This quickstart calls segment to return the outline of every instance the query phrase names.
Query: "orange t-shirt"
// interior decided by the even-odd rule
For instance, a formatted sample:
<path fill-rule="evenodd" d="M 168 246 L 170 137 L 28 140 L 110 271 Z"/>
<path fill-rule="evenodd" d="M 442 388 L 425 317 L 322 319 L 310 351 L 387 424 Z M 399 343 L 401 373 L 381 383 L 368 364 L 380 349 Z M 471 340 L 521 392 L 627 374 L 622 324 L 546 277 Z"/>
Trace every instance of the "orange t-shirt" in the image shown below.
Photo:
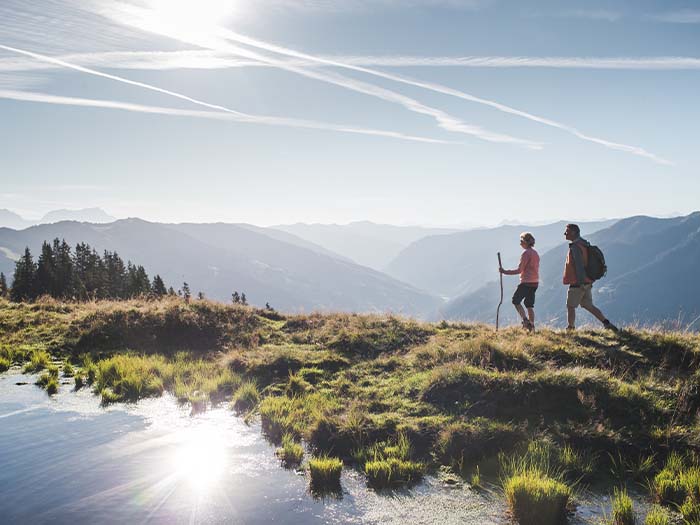
<path fill-rule="evenodd" d="M 575 262 L 571 252 L 574 247 L 570 247 L 566 259 L 563 280 L 563 284 L 568 285 L 574 285 L 583 284 L 578 282 Z M 588 248 L 585 243 L 575 241 L 571 245 L 575 244 L 581 249 L 584 268 L 588 263 Z M 586 276 L 584 280 L 585 285 L 586 284 L 594 282 Z"/>

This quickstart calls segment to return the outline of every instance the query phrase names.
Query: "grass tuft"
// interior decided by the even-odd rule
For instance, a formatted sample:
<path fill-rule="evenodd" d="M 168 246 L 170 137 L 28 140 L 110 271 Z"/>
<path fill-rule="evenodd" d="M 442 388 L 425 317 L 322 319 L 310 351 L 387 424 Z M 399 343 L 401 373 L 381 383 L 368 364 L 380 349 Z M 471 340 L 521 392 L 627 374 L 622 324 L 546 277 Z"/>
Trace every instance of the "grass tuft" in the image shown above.
<path fill-rule="evenodd" d="M 260 403 L 260 394 L 257 385 L 255 381 L 245 381 L 238 387 L 233 396 L 231 403 L 232 408 L 239 412 L 248 412 L 255 408 Z"/>
<path fill-rule="evenodd" d="M 382 488 L 414 482 L 420 480 L 423 475 L 424 468 L 423 464 L 408 460 L 400 459 L 396 457 L 388 457 L 388 458 L 369 461 L 365 463 L 364 470 L 370 485 L 376 488 Z"/>
<path fill-rule="evenodd" d="M 341 460 L 337 458 L 326 455 L 310 459 L 309 464 L 309 470 L 312 489 L 322 492 L 325 491 L 333 491 L 338 489 L 340 485 L 340 480 L 343 464 Z"/>
<path fill-rule="evenodd" d="M 655 504 L 649 511 L 645 519 L 644 525 L 671 525 L 671 521 L 668 513 L 661 507 Z"/>
<path fill-rule="evenodd" d="M 301 444 L 295 441 L 294 437 L 290 434 L 285 434 L 282 439 L 282 446 L 277 449 L 276 453 L 286 467 L 293 467 L 299 465 L 303 458 L 304 450 Z"/>
<path fill-rule="evenodd" d="M 570 488 L 562 482 L 556 480 L 537 470 L 526 470 L 505 480 L 503 488 L 507 504 L 513 517 L 521 525 L 556 525 L 564 522 L 566 518 L 566 509 L 572 494 Z"/>
<path fill-rule="evenodd" d="M 617 489 L 616 487 L 612 499 L 612 516 L 611 525 L 635 525 L 636 523 L 632 500 L 625 489 Z"/>

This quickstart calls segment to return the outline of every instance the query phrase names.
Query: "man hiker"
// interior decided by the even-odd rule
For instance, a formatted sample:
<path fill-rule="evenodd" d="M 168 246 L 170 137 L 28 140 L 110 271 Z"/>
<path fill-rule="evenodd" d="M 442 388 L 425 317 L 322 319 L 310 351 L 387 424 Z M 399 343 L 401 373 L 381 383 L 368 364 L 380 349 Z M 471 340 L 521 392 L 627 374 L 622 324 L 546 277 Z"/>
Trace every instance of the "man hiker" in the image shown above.
<path fill-rule="evenodd" d="M 567 224 L 565 232 L 565 237 L 570 243 L 565 265 L 563 280 L 563 285 L 569 285 L 566 304 L 568 325 L 566 330 L 575 330 L 576 308 L 580 306 L 588 311 L 600 321 L 605 328 L 617 332 L 618 328 L 610 322 L 598 308 L 593 304 L 592 291 L 593 280 L 586 274 L 586 268 L 588 264 L 590 243 L 580 237 L 580 227 L 575 224 Z"/>
<path fill-rule="evenodd" d="M 521 318 L 523 327 L 530 331 L 534 331 L 535 315 L 534 311 L 535 295 L 539 281 L 539 265 L 540 259 L 538 253 L 534 248 L 535 242 L 534 236 L 530 232 L 525 232 L 520 235 L 520 245 L 523 249 L 521 256 L 519 265 L 517 269 L 509 270 L 498 268 L 501 273 L 507 275 L 520 275 L 520 282 L 513 296 L 512 302 Z M 527 311 L 527 315 L 522 305 L 523 299 Z"/>

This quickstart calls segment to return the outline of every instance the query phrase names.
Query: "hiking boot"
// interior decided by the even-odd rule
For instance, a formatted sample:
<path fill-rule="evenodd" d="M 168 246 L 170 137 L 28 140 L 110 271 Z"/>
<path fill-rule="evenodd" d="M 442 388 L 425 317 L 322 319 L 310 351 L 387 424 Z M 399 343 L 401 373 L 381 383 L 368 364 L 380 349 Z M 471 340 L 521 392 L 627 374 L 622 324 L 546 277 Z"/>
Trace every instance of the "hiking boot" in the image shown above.
<path fill-rule="evenodd" d="M 527 319 L 523 319 L 522 324 L 523 328 L 524 328 L 530 332 L 534 332 L 535 329 L 534 324 L 533 324 Z"/>
<path fill-rule="evenodd" d="M 616 333 L 619 332 L 619 329 L 608 320 L 606 319 L 603 323 L 604 328 Z"/>
<path fill-rule="evenodd" d="M 576 328 L 573 326 L 568 326 L 567 325 L 566 332 L 571 333 L 575 332 Z"/>

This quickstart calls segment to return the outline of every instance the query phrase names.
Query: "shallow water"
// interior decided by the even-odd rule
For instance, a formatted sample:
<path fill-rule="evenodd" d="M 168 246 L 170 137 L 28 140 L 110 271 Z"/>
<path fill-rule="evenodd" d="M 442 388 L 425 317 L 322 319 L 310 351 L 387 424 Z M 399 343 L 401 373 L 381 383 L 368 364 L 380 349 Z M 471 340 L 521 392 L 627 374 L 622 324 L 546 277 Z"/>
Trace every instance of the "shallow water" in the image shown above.
<path fill-rule="evenodd" d="M 4 523 L 241 523 L 323 523 L 402 524 L 419 523 L 499 525 L 506 523 L 504 506 L 498 494 L 476 493 L 463 486 L 450 487 L 431 477 L 412 489 L 380 493 L 368 489 L 362 476 L 346 468 L 341 481 L 343 492 L 339 497 L 315 498 L 308 492 L 308 479 L 301 473 L 281 468 L 272 448 L 261 436 L 259 425 L 249 425 L 222 407 L 193 417 L 170 396 L 142 401 L 135 405 L 117 405 L 107 408 L 99 407 L 99 399 L 86 389 L 75 393 L 69 385 L 62 385 L 57 395 L 51 397 L 33 384 L 35 377 L 12 371 L 0 375 L 0 521 Z M 607 505 L 604 498 L 593 496 L 579 508 L 571 523 L 597 523 Z"/>

